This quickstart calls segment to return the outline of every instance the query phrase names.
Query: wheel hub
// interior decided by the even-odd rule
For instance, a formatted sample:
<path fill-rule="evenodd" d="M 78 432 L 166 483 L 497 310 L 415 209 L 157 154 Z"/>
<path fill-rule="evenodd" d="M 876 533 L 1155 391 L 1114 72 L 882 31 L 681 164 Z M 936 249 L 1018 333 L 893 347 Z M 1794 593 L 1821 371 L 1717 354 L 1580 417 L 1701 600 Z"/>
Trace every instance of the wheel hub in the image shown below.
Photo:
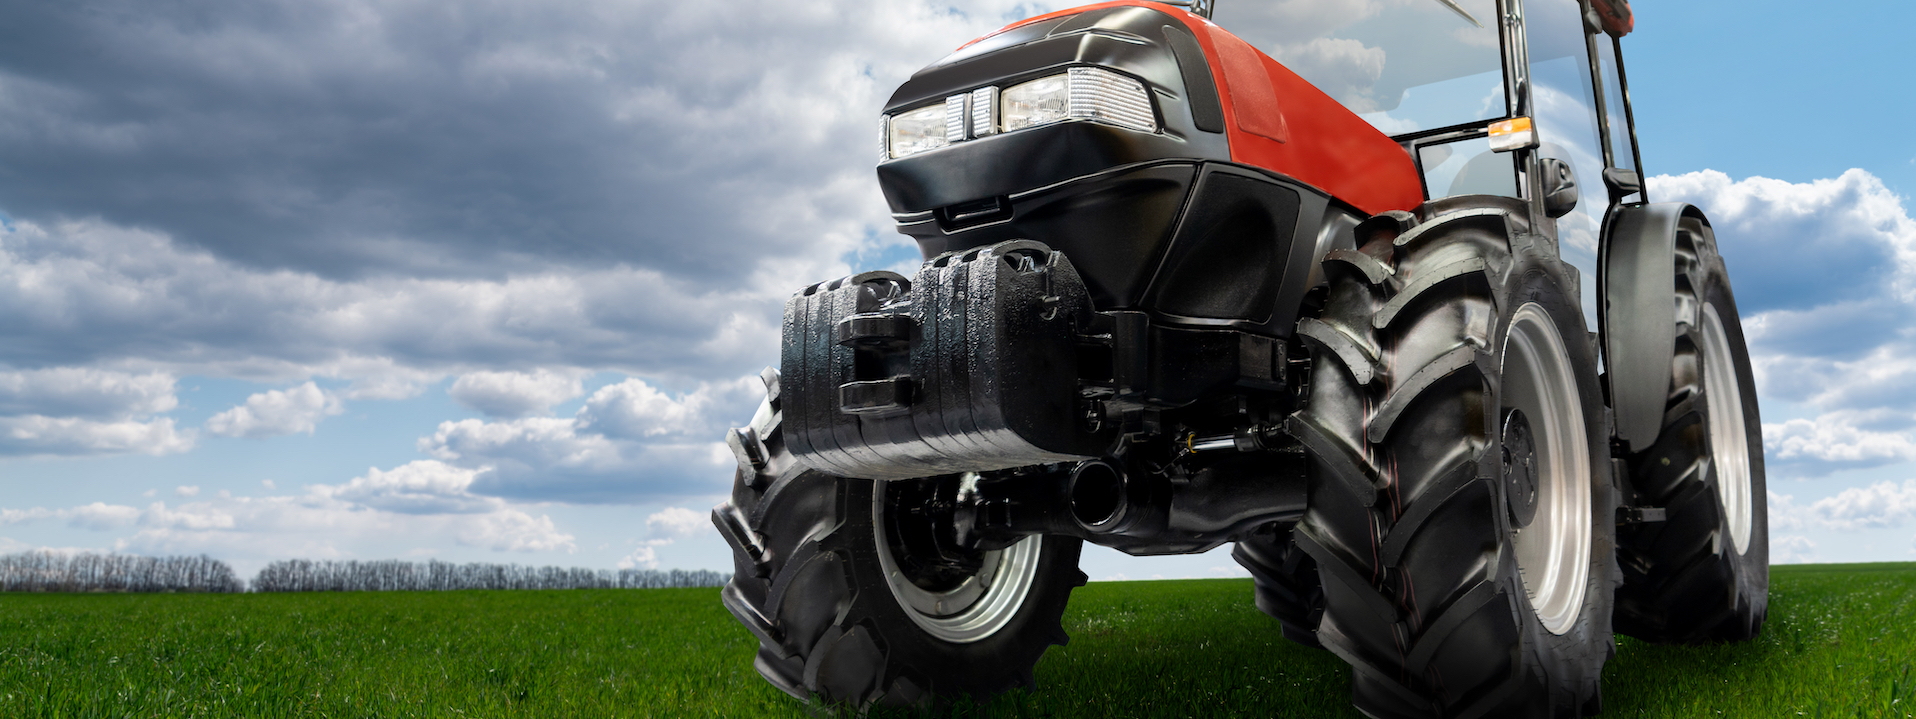
<path fill-rule="evenodd" d="M 1527 527 L 1535 516 L 1538 506 L 1538 484 L 1535 443 L 1528 420 L 1521 410 L 1513 408 L 1506 412 L 1502 434 L 1502 473 L 1507 506 L 1513 528 Z"/>
<path fill-rule="evenodd" d="M 1593 543 L 1593 528 L 1591 456 L 1578 380 L 1563 338 L 1549 312 L 1531 302 L 1513 313 L 1504 346 L 1501 401 L 1509 416 L 1522 414 L 1522 421 L 1513 423 L 1520 437 L 1504 442 L 1514 455 L 1532 454 L 1532 458 L 1506 464 L 1530 464 L 1529 480 L 1534 502 L 1528 522 L 1515 529 L 1513 541 L 1517 564 L 1531 606 L 1544 628 L 1554 634 L 1564 634 L 1575 624 L 1583 606 Z"/>
<path fill-rule="evenodd" d="M 1041 535 L 1028 536 L 1001 550 L 969 551 L 953 547 L 931 518 L 941 500 L 932 484 L 906 480 L 878 481 L 873 496 L 875 542 L 880 566 L 892 594 L 911 621 L 936 639 L 960 644 L 985 640 L 1008 625 L 1023 605 L 1037 575 L 1044 539 Z"/>

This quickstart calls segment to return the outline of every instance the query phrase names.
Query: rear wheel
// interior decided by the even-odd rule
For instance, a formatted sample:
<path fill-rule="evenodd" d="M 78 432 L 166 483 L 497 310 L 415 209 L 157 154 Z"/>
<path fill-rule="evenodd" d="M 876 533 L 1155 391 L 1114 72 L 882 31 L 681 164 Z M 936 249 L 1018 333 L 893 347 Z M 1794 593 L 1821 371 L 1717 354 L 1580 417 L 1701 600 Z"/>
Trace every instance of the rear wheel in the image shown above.
<path fill-rule="evenodd" d="M 1356 707 L 1373 717 L 1494 716 L 1563 717 L 1597 712 L 1601 668 L 1614 649 L 1610 631 L 1615 504 L 1594 355 L 1575 296 L 1573 270 L 1559 261 L 1549 240 L 1530 233 L 1523 205 L 1489 197 L 1430 202 L 1415 216 L 1399 212 L 1374 217 L 1359 227 L 1360 251 L 1333 251 L 1324 263 L 1332 284 L 1322 315 L 1300 322 L 1299 333 L 1314 344 L 1309 399 L 1288 425 L 1314 456 L 1310 509 L 1294 531 L 1295 542 L 1317 562 L 1326 602 L 1316 639 L 1351 664 Z"/>
<path fill-rule="evenodd" d="M 1766 488 L 1756 393 L 1744 338 L 1727 274 L 1708 225 L 1693 216 L 1680 220 L 1676 245 L 1677 339 L 1663 426 L 1653 446 L 1629 458 L 1637 505 L 1665 508 L 1666 521 L 1625 526 L 1618 534 L 1625 582 L 1617 595 L 1616 628 L 1623 633 L 1651 641 L 1674 642 L 1733 641 L 1756 637 L 1767 614 L 1768 548 Z"/>
<path fill-rule="evenodd" d="M 963 552 L 939 545 L 923 509 L 933 498 L 930 481 L 904 480 L 880 482 L 827 475 L 800 466 L 784 446 L 779 424 L 777 372 L 767 369 L 768 398 L 749 427 L 734 431 L 729 440 L 740 460 L 732 498 L 713 509 L 712 518 L 734 550 L 736 573 L 722 593 L 725 606 L 761 640 L 755 667 L 771 683 L 795 697 L 834 706 L 925 706 L 944 696 L 985 696 L 1032 684 L 1032 669 L 1048 646 L 1067 642 L 1060 619 L 1071 589 L 1086 581 L 1077 567 L 1080 539 L 1033 535 L 1001 551 Z"/>

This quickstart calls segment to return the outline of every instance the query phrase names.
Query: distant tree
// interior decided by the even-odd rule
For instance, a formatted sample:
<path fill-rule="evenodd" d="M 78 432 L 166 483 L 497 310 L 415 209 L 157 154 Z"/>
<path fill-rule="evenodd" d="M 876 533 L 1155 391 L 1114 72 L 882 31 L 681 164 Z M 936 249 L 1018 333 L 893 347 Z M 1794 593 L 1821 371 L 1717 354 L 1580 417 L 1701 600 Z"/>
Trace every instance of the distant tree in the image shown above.
<path fill-rule="evenodd" d="M 38 551 L 0 556 L 0 591 L 33 592 L 244 592 L 244 584 L 227 564 L 204 555 L 161 557 L 117 554 L 61 553 Z"/>
<path fill-rule="evenodd" d="M 513 564 L 472 563 L 456 564 L 433 560 L 421 564 L 396 560 L 348 561 L 294 559 L 274 562 L 261 569 L 251 584 L 254 592 L 361 591 L 491 589 L 653 588 L 721 586 L 731 578 L 729 574 L 710 571 L 563 568 L 554 566 L 532 567 Z"/>

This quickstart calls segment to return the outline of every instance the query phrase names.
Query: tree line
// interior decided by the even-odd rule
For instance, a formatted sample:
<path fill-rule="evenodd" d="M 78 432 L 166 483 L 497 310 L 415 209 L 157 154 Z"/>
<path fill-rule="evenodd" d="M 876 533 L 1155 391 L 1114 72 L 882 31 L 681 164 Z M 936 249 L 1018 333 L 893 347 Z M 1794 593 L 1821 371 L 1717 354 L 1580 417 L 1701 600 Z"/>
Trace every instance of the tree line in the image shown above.
<path fill-rule="evenodd" d="M 0 556 L 0 591 L 17 592 L 237 592 L 245 591 L 245 584 L 226 563 L 204 555 L 160 557 L 115 554 L 63 553 L 37 551 Z"/>
<path fill-rule="evenodd" d="M 721 586 L 731 578 L 729 574 L 711 571 L 625 569 L 621 570 L 525 566 L 513 564 L 470 563 L 456 564 L 435 560 L 419 563 L 398 560 L 346 561 L 293 559 L 273 562 L 262 569 L 252 583 L 253 592 L 441 590 L 482 589 L 624 589 Z"/>
<path fill-rule="evenodd" d="M 0 556 L 0 592 L 193 592 L 416 591 L 475 589 L 628 589 L 723 586 L 732 575 L 708 570 L 615 570 L 480 563 L 457 564 L 435 560 L 419 563 L 396 560 L 363 561 L 281 560 L 265 566 L 248 586 L 227 564 L 204 555 L 163 557 L 112 554 L 62 553 L 40 551 Z"/>

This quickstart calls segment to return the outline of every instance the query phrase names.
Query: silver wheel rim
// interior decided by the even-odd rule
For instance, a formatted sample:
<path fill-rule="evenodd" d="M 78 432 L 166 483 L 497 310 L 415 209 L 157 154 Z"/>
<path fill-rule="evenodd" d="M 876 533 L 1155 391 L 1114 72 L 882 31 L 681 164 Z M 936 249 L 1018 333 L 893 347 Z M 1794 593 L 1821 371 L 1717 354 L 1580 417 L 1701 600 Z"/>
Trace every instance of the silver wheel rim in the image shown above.
<path fill-rule="evenodd" d="M 1752 527 L 1753 500 L 1750 484 L 1749 448 L 1737 374 L 1726 333 L 1714 306 L 1705 302 L 1702 313 L 1703 369 L 1704 390 L 1712 463 L 1716 477 L 1716 490 L 1726 514 L 1728 528 L 1736 551 L 1739 555 L 1746 552 Z"/>
<path fill-rule="evenodd" d="M 1537 303 L 1520 306 L 1511 321 L 1503 352 L 1502 407 L 1522 411 L 1531 423 L 1535 440 L 1538 493 L 1536 514 L 1529 525 L 1517 531 L 1513 541 L 1519 571 L 1532 607 L 1544 627 L 1553 634 L 1562 634 L 1575 624 L 1582 608 L 1592 542 L 1590 455 L 1578 383 L 1563 340 L 1547 312 Z"/>
<path fill-rule="evenodd" d="M 935 592 L 919 587 L 903 574 L 893 556 L 886 528 L 885 481 L 878 481 L 874 493 L 874 536 L 880 565 L 892 594 L 915 624 L 936 638 L 953 643 L 976 642 L 994 635 L 1008 624 L 1023 605 L 1036 577 L 1042 545 L 1042 535 L 1032 535 L 1005 549 L 985 553 L 981 570 L 950 591 Z"/>

